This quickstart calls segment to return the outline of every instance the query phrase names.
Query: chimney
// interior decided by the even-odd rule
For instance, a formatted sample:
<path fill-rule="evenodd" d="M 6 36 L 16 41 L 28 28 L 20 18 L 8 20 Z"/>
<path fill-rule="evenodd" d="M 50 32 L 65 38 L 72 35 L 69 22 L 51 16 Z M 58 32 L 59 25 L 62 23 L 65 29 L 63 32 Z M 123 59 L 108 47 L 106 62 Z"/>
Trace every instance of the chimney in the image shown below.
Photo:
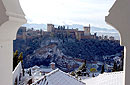
<path fill-rule="evenodd" d="M 55 63 L 53 62 L 50 63 L 52 69 L 54 70 L 55 68 Z"/>

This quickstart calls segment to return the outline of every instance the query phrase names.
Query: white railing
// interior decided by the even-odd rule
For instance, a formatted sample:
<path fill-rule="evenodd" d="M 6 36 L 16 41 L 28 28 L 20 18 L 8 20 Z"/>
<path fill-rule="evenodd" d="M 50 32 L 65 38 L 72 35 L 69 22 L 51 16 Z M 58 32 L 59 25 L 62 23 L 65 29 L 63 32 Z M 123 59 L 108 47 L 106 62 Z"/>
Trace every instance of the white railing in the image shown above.
<path fill-rule="evenodd" d="M 124 72 L 111 72 L 113 73 L 108 73 L 100 74 L 99 76 L 92 78 L 83 80 L 81 80 L 87 84 L 85 85 L 124 85 L 124 81 L 123 80 L 124 76 Z"/>
<path fill-rule="evenodd" d="M 14 85 L 16 78 L 17 80 L 17 84 L 19 84 L 19 79 L 20 75 L 22 72 L 22 65 L 20 61 L 18 64 L 19 65 L 17 65 L 12 73 L 13 75 L 13 83 Z"/>

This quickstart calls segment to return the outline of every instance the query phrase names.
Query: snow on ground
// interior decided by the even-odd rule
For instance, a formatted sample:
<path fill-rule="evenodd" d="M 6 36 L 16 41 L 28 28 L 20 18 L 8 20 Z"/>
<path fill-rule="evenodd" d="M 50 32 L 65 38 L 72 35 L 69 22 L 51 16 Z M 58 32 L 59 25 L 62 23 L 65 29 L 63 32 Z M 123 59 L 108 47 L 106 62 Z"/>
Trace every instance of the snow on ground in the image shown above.
<path fill-rule="evenodd" d="M 100 74 L 99 76 L 91 78 L 88 78 L 81 81 L 87 84 L 85 85 L 125 85 L 123 84 L 124 72 L 111 72 L 113 73 L 108 73 Z"/>

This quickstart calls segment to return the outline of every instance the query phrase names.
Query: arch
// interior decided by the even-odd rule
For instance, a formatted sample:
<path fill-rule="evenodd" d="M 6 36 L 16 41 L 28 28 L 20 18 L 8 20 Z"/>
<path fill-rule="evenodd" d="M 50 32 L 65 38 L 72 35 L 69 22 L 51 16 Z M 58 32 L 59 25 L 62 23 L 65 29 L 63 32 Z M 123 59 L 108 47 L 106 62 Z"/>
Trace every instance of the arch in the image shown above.
<path fill-rule="evenodd" d="M 19 1 L 20 0 L 0 0 L 0 59 L 1 57 L 0 62 L 1 62 L 0 67 L 3 70 L 0 70 L 0 72 L 1 78 L 0 76 L 1 85 L 11 85 L 12 83 L 12 59 L 11 55 L 13 55 L 13 41 L 16 37 L 16 33 L 18 29 L 22 24 L 26 23 L 26 20 L 24 16 L 25 16 L 20 6 Z M 126 46 L 126 55 L 124 56 L 127 56 L 126 62 L 126 66 L 125 73 L 126 74 L 125 85 L 129 85 L 130 81 L 129 80 L 130 76 L 129 72 L 130 70 L 129 63 L 130 57 L 127 57 L 130 56 L 130 40 L 129 36 L 130 36 L 129 32 L 130 32 L 129 28 L 130 16 L 129 18 L 130 12 L 130 4 L 129 6 L 130 0 L 117 0 L 112 8 L 111 8 L 109 16 L 106 17 L 106 22 L 107 22 L 114 27 L 120 32 L 121 36 L 121 44 L 125 46 Z"/>

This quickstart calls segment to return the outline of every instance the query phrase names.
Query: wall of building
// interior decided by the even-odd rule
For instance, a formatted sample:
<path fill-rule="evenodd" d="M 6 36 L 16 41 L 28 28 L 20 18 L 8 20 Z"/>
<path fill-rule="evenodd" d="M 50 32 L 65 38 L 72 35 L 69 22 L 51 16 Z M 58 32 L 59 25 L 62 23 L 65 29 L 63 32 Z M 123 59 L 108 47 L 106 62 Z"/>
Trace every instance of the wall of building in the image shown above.
<path fill-rule="evenodd" d="M 6 13 L 6 10 L 3 4 L 2 0 L 0 0 L 0 25 L 4 23 L 4 22 L 8 20 L 8 16 L 7 18 L 5 11 Z"/>

